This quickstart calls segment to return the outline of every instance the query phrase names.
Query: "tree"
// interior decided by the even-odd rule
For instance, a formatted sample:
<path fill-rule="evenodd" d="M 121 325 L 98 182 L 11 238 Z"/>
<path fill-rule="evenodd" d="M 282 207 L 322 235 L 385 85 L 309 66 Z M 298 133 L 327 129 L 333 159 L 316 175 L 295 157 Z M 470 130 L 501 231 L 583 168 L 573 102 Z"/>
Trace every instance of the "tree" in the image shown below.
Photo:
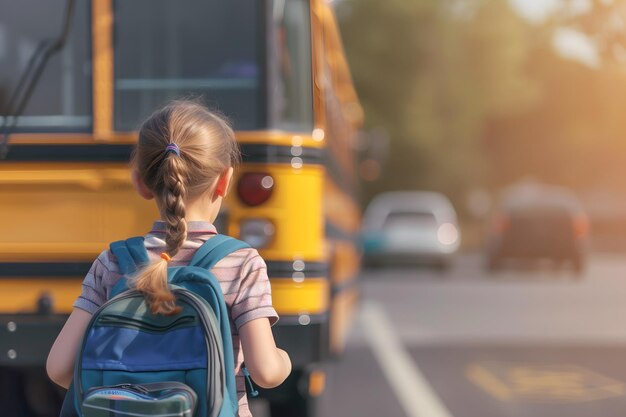
<path fill-rule="evenodd" d="M 365 110 L 367 128 L 384 128 L 391 140 L 390 156 L 380 181 L 370 188 L 367 197 L 385 189 L 414 188 L 437 189 L 458 197 L 471 186 L 484 181 L 480 145 L 486 120 L 495 116 L 519 112 L 528 106 L 536 96 L 536 89 L 523 72 L 529 48 L 526 34 L 527 26 L 510 8 L 506 0 L 462 0 L 445 2 L 424 0 L 356 0 L 344 2 L 339 11 L 344 39 L 356 86 Z"/>
<path fill-rule="evenodd" d="M 590 36 L 599 55 L 605 63 L 615 63 L 624 64 L 626 60 L 626 0 L 590 0 L 585 11 L 575 7 L 576 0 L 561 0 L 561 7 L 559 13 L 552 19 L 559 24 L 576 29 Z"/>

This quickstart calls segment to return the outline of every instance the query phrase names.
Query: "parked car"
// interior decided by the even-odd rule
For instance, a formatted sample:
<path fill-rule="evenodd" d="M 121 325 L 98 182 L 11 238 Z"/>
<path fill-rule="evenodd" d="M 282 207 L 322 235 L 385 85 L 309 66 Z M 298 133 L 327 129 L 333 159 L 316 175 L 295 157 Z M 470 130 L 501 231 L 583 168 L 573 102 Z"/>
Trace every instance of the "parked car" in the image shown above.
<path fill-rule="evenodd" d="M 449 199 L 440 193 L 421 191 L 400 191 L 383 193 L 374 198 L 365 211 L 362 230 L 365 264 L 376 265 L 398 263 L 428 264 L 444 268 L 448 266 L 452 255 L 458 250 L 460 243 L 460 234 L 456 213 Z"/>
<path fill-rule="evenodd" d="M 579 201 L 571 191 L 561 187 L 531 184 L 510 188 L 504 195 L 494 215 L 487 239 L 487 266 L 492 271 L 501 268 L 509 260 L 532 261 L 538 259 L 549 259 L 560 265 L 568 261 L 577 274 L 584 272 L 589 228 L 588 219 Z"/>

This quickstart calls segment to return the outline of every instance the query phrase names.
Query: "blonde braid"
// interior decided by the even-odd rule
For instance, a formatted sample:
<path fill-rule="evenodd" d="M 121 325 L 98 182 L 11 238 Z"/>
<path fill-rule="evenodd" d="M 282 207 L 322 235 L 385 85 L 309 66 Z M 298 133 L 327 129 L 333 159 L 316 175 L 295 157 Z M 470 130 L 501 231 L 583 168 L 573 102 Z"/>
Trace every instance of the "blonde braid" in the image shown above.
<path fill-rule="evenodd" d="M 184 172 L 185 167 L 181 160 L 181 157 L 171 153 L 166 155 L 168 167 L 164 179 L 164 191 L 162 195 L 164 211 L 164 219 L 166 223 L 166 249 L 168 254 L 172 257 L 176 255 L 186 239 L 187 235 L 187 223 L 185 219 L 186 210 L 184 201 L 187 195 Z"/>
<path fill-rule="evenodd" d="M 176 255 L 186 239 L 187 235 L 187 224 L 185 218 L 185 206 L 184 201 L 187 194 L 185 182 L 185 163 L 178 154 L 166 152 L 162 163 L 164 167 L 163 184 L 163 193 L 159 196 L 164 210 L 164 219 L 166 223 L 166 256 L 161 260 L 157 261 L 151 274 L 145 273 L 139 276 L 136 285 L 138 289 L 146 294 L 151 310 L 155 314 L 173 315 L 180 312 L 181 308 L 176 305 L 174 296 L 168 287 L 167 274 L 167 260 Z"/>

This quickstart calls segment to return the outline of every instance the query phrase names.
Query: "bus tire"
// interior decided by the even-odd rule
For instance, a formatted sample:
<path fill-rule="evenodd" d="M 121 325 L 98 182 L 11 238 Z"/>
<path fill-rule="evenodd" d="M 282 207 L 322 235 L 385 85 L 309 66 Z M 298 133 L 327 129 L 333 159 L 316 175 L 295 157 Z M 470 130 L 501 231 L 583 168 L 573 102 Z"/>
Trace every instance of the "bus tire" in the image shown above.
<path fill-rule="evenodd" d="M 270 413 L 271 417 L 317 417 L 317 398 L 311 397 L 305 398 L 300 396 L 292 399 L 290 401 L 277 403 L 270 402 Z"/>
<path fill-rule="evenodd" d="M 270 390 L 258 389 L 261 393 L 261 397 L 267 401 L 271 417 L 318 417 L 319 395 L 310 395 L 311 391 L 309 385 L 311 371 L 307 369 L 295 369 L 287 379 L 278 387 Z"/>

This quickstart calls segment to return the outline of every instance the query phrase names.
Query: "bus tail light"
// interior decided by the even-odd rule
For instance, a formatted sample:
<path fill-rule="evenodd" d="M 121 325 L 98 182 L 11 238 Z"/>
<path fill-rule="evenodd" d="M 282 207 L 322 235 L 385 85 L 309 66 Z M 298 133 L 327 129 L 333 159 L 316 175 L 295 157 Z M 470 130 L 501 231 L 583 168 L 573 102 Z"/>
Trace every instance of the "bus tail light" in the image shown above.
<path fill-rule="evenodd" d="M 237 187 L 239 198 L 246 204 L 250 206 L 257 206 L 267 201 L 270 197 L 272 193 L 274 185 L 274 180 L 271 175 L 264 173 L 245 173 L 239 180 Z"/>

